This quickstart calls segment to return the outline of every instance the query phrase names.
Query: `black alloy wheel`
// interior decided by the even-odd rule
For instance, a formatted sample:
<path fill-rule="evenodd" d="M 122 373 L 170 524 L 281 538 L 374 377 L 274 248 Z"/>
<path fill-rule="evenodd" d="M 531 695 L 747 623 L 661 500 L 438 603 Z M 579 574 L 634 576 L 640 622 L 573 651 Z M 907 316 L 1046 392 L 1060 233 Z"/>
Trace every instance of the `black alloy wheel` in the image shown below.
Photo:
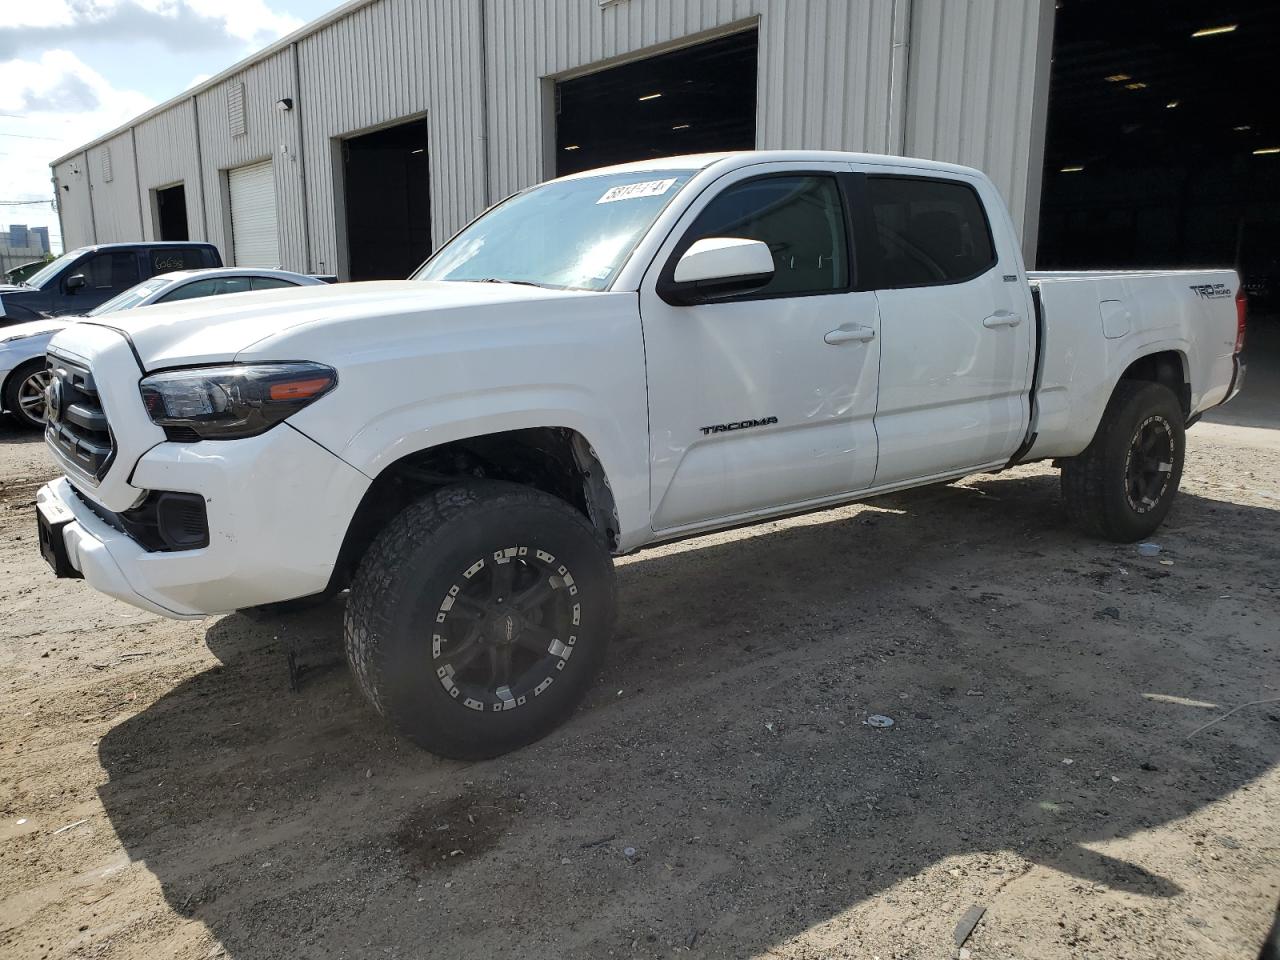
<path fill-rule="evenodd" d="M 1146 418 L 1139 426 L 1132 439 L 1126 460 L 1125 475 L 1126 493 L 1129 505 L 1136 513 L 1144 514 L 1156 507 L 1161 501 L 1173 470 L 1175 445 L 1172 426 L 1163 416 L 1153 415 Z"/>
<path fill-rule="evenodd" d="M 481 558 L 461 572 L 447 592 L 435 616 L 436 622 L 431 641 L 432 659 L 437 678 L 448 694 L 470 709 L 488 711 L 516 710 L 551 685 L 573 654 L 582 610 L 576 599 L 578 590 L 571 572 L 552 555 L 541 549 L 513 545 Z"/>

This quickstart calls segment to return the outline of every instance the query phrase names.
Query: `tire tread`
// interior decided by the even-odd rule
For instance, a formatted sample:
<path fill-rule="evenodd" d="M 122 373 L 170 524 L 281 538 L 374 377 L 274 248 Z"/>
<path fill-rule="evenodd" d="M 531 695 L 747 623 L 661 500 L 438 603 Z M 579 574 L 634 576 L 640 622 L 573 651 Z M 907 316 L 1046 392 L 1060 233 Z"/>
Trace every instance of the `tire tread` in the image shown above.
<path fill-rule="evenodd" d="M 1147 410 L 1160 403 L 1170 403 L 1180 411 L 1175 395 L 1164 385 L 1147 381 L 1121 380 L 1110 398 L 1095 434 L 1088 447 L 1078 455 L 1063 461 L 1061 472 L 1061 488 L 1066 515 L 1075 526 L 1088 535 L 1117 542 L 1131 542 L 1135 539 L 1131 526 L 1125 523 L 1123 508 L 1109 484 L 1109 473 L 1115 466 L 1110 459 L 1117 434 L 1129 432 L 1126 425 L 1136 405 Z M 1185 444 L 1179 435 L 1179 445 L 1184 448 Z"/>
<path fill-rule="evenodd" d="M 384 697 L 393 667 L 379 640 L 395 629 L 394 620 L 399 604 L 414 601 L 398 592 L 397 572 L 412 554 L 442 537 L 442 529 L 462 513 L 480 510 L 505 512 L 516 506 L 533 506 L 558 513 L 563 521 L 580 527 L 599 545 L 599 537 L 589 520 L 567 503 L 533 488 L 499 481 L 474 481 L 440 488 L 409 505 L 390 521 L 374 540 L 357 569 L 351 585 L 344 621 L 344 636 L 347 658 L 358 689 L 380 715 L 416 742 L 435 753 L 459 759 L 478 759 L 501 754 L 521 743 L 495 744 L 470 742 L 465 736 L 446 730 L 433 730 L 429 737 L 420 732 L 398 708 L 394 698 Z M 612 629 L 616 590 L 610 575 L 603 600 L 609 611 L 605 640 Z M 567 700 L 546 729 L 552 729 L 577 706 L 577 698 Z M 598 662 L 604 658 L 605 641 L 581 652 Z"/>

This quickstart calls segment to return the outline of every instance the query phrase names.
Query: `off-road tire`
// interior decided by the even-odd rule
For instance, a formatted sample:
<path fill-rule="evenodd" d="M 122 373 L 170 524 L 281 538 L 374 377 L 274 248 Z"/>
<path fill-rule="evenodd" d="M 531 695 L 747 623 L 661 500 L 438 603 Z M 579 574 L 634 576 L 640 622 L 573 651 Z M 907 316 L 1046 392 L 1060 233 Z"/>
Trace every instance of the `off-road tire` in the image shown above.
<path fill-rule="evenodd" d="M 23 410 L 19 401 L 19 395 L 23 384 L 33 375 L 43 370 L 46 365 L 43 357 L 22 364 L 13 370 L 4 386 L 4 408 L 9 411 L 17 423 L 29 430 L 43 430 L 45 422 L 33 418 Z"/>
<path fill-rule="evenodd" d="M 1116 387 L 1092 442 L 1081 454 L 1062 462 L 1061 489 L 1068 517 L 1085 533 L 1116 542 L 1133 542 L 1150 536 L 1166 518 L 1181 480 L 1185 453 L 1185 416 L 1176 395 L 1166 386 L 1153 382 L 1122 380 Z M 1135 505 L 1130 498 L 1128 472 L 1134 442 L 1140 431 L 1153 425 L 1168 436 L 1171 448 L 1170 469 L 1160 493 L 1150 506 Z"/>
<path fill-rule="evenodd" d="M 477 481 L 444 487 L 410 505 L 388 523 L 370 546 L 357 569 L 346 605 L 344 631 L 347 656 L 357 685 L 373 707 L 404 735 L 433 754 L 456 759 L 481 759 L 500 755 L 545 736 L 571 713 L 589 688 L 606 653 L 614 624 L 615 594 L 613 563 L 607 548 L 587 518 L 564 501 L 530 487 L 495 481 Z M 509 709 L 471 707 L 438 675 L 432 638 L 447 598 L 477 562 L 513 547 L 549 556 L 568 574 L 580 619 L 573 632 L 571 652 L 550 672 L 551 682 L 535 695 L 532 691 Z"/>

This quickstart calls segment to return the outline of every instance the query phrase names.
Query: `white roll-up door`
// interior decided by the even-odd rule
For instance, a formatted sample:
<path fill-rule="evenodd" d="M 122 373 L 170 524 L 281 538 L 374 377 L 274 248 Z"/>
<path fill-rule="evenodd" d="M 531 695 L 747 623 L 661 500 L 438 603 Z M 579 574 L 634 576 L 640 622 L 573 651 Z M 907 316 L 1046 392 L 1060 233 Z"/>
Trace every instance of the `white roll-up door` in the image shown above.
<path fill-rule="evenodd" d="M 232 246 L 234 265 L 256 267 L 275 268 L 280 266 L 274 182 L 272 164 L 270 160 L 228 170 L 232 230 Z"/>

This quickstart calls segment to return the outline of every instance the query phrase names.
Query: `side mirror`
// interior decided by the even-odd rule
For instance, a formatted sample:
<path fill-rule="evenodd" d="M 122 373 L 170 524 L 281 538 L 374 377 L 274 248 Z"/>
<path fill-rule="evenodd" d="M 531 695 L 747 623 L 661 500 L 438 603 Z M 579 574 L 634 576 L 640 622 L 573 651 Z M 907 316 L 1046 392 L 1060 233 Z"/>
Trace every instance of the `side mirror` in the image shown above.
<path fill-rule="evenodd" d="M 86 286 L 87 280 L 83 274 L 74 274 L 67 278 L 65 282 L 65 288 L 68 293 L 73 293 Z"/>
<path fill-rule="evenodd" d="M 671 281 L 659 291 L 664 300 L 675 305 L 690 305 L 750 291 L 766 285 L 773 277 L 775 270 L 773 257 L 767 244 L 757 240 L 737 238 L 705 238 L 695 242 L 678 261 Z"/>

